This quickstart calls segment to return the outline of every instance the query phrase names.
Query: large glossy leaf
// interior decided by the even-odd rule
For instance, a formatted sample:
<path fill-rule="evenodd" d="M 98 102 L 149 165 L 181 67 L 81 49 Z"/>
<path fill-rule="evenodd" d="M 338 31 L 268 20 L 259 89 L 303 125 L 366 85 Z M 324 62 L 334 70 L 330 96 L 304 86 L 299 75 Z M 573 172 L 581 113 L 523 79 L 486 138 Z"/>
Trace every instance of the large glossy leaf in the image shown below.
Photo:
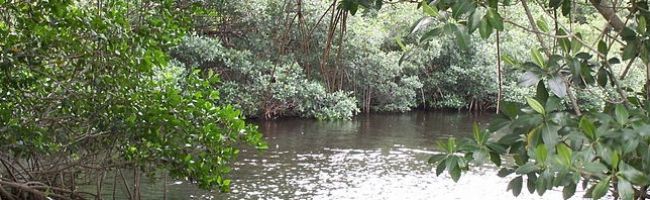
<path fill-rule="evenodd" d="M 565 81 L 562 77 L 558 76 L 556 76 L 554 77 L 548 81 L 549 87 L 554 94 L 559 97 L 565 97 L 567 93 L 566 88 Z"/>
<path fill-rule="evenodd" d="M 519 85 L 524 87 L 528 87 L 533 85 L 539 82 L 540 80 L 539 76 L 533 72 L 532 71 L 528 71 L 523 74 L 522 75 L 519 80 Z"/>

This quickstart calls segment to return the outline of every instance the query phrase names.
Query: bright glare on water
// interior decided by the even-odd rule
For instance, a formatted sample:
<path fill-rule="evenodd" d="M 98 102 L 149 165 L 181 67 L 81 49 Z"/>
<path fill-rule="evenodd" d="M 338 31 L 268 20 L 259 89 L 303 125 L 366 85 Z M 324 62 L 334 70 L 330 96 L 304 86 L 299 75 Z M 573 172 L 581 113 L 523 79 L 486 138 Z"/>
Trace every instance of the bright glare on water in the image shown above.
<path fill-rule="evenodd" d="M 361 199 L 446 199 L 491 200 L 514 199 L 562 199 L 561 189 L 546 192 L 543 197 L 528 193 L 525 184 L 520 197 L 516 198 L 507 189 L 507 183 L 514 177 L 500 178 L 496 175 L 497 168 L 489 165 L 477 167 L 462 176 L 457 184 L 445 173 L 438 178 L 435 174 L 435 167 L 426 163 L 427 158 L 434 153 L 435 140 L 453 135 L 457 137 L 470 136 L 472 121 L 487 122 L 490 115 L 475 116 L 453 113 L 412 112 L 401 114 L 376 114 L 358 117 L 351 121 L 340 121 L 330 122 L 300 119 L 293 119 L 257 122 L 267 138 L 270 148 L 263 153 L 250 149 L 243 149 L 229 176 L 232 180 L 232 193 L 223 193 L 203 191 L 185 182 L 169 181 L 167 199 Z M 145 196 L 157 199 L 162 198 L 160 186 L 149 186 L 150 190 L 144 190 Z M 574 199 L 580 199 L 584 192 L 578 186 L 578 193 Z"/>

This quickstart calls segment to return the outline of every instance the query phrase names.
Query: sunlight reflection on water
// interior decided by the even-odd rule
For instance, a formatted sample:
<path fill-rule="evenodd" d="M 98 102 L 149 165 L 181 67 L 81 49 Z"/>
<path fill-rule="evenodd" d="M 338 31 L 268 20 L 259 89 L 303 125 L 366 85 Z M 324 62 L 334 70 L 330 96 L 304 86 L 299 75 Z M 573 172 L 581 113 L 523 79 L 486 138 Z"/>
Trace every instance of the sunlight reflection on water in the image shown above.
<path fill-rule="evenodd" d="M 434 166 L 425 163 L 429 156 L 434 153 L 433 148 L 436 139 L 452 136 L 461 137 L 470 135 L 472 121 L 485 122 L 488 116 L 476 116 L 454 113 L 413 112 L 401 114 L 374 114 L 357 118 L 353 120 L 328 122 L 299 119 L 259 122 L 260 130 L 265 134 L 271 148 L 263 152 L 247 149 L 243 149 L 229 176 L 232 180 L 232 193 L 221 193 L 198 190 L 195 186 L 186 183 L 169 186 L 171 199 L 270 199 L 396 199 L 441 199 L 445 200 L 466 199 L 498 200 L 509 199 L 562 199 L 561 190 L 547 191 L 543 198 L 535 194 L 529 194 L 524 184 L 522 195 L 516 198 L 506 189 L 509 181 L 514 177 L 500 178 L 496 175 L 497 168 L 488 166 L 477 167 L 462 176 L 458 183 L 454 183 L 446 173 L 437 178 Z M 578 194 L 572 199 L 581 199 L 582 192 L 578 186 Z M 161 197 L 156 193 L 150 195 L 156 197 Z"/>
<path fill-rule="evenodd" d="M 431 151 L 407 148 L 397 145 L 389 149 L 373 149 L 369 150 L 328 148 L 324 148 L 322 153 L 302 153 L 282 152 L 282 155 L 291 156 L 290 160 L 297 163 L 291 165 L 281 164 L 280 157 L 270 158 L 265 163 L 258 159 L 245 159 L 237 165 L 244 166 L 259 166 L 261 170 L 256 173 L 243 175 L 245 179 L 234 179 L 233 193 L 217 195 L 231 199 L 496 199 L 515 199 L 506 189 L 510 177 L 503 179 L 496 176 L 496 169 L 489 167 L 479 167 L 463 175 L 458 183 L 454 183 L 446 173 L 437 178 L 431 165 L 426 164 L 426 156 L 435 152 Z M 548 191 L 543 198 L 533 194 L 528 194 L 525 187 L 518 199 L 562 199 L 561 191 Z"/>

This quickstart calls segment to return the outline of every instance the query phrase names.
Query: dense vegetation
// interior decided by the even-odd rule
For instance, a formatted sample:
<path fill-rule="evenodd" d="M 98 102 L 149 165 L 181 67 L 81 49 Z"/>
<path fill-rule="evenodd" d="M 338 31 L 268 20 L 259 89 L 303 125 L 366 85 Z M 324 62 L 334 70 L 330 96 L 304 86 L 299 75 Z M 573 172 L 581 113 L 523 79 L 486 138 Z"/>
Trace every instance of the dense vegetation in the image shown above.
<path fill-rule="evenodd" d="M 294 116 L 323 119 L 349 118 L 361 111 L 402 112 L 416 109 L 495 110 L 501 81 L 502 99 L 525 104 L 524 97 L 535 93 L 532 89 L 519 84 L 522 71 L 521 65 L 528 57 L 531 49 L 539 45 L 526 29 L 507 29 L 500 32 L 500 56 L 507 58 L 502 65 L 502 76 L 499 82 L 496 67 L 497 56 L 495 36 L 482 41 L 479 34 L 466 35 L 465 46 L 460 46 L 453 34 L 434 35 L 430 32 L 438 25 L 445 24 L 447 20 L 442 18 L 424 18 L 426 14 L 414 8 L 419 4 L 405 2 L 380 5 L 373 3 L 350 1 L 296 1 L 272 0 L 268 1 L 225 1 L 218 7 L 223 10 L 213 26 L 202 26 L 197 35 L 187 36 L 174 55 L 186 65 L 198 65 L 205 69 L 212 69 L 220 74 L 223 80 L 220 85 L 221 102 L 234 104 L 250 117 L 272 118 Z M 600 110 L 613 93 L 611 88 L 571 88 L 582 110 Z M 604 24 L 605 20 L 591 14 L 581 14 L 578 18 L 592 23 L 574 23 L 574 29 L 584 30 L 586 38 L 597 37 L 591 26 Z M 527 24 L 527 18 L 522 9 L 512 9 L 503 15 L 516 24 Z M 622 85 L 639 89 L 643 83 L 641 73 L 630 73 Z M 562 98 L 562 108 L 571 108 L 569 98 Z M 544 22 L 554 18 L 540 15 Z M 534 12 L 541 12 L 542 8 L 534 7 Z M 354 10 L 346 10 L 347 6 L 353 6 Z"/>
<path fill-rule="evenodd" d="M 348 119 L 361 112 L 402 112 L 416 109 L 496 110 L 499 114 L 486 130 L 475 129 L 475 140 L 457 140 L 453 138 L 439 144 L 446 153 L 431 157 L 439 175 L 446 169 L 455 180 L 470 167 L 469 162 L 488 159 L 502 168 L 500 175 L 516 174 L 509 187 L 517 196 L 525 178 L 529 191 L 541 194 L 554 187 L 562 187 L 567 198 L 572 196 L 580 180 L 592 198 L 601 198 L 611 187 L 613 195 L 624 199 L 645 198 L 650 181 L 650 113 L 650 73 L 647 41 L 650 16 L 647 1 L 625 1 L 593 0 L 586 2 L 563 0 L 534 1 L 484 0 L 393 1 L 337 0 L 310 1 L 294 0 L 241 1 L 157 0 L 128 1 L 123 0 L 0 0 L 0 168 L 0 197 L 9 199 L 54 197 L 61 199 L 93 198 L 101 194 L 103 180 L 109 174 L 123 179 L 123 171 L 131 170 L 136 178 L 128 194 L 133 199 L 139 199 L 139 176 L 160 174 L 189 179 L 203 188 L 227 190 L 230 183 L 224 176 L 243 143 L 263 150 L 266 146 L 256 128 L 246 123 L 244 116 L 260 118 L 299 117 L 322 119 Z M 79 191 L 77 185 L 95 184 L 96 192 Z M 513 157 L 514 163 L 501 161 Z"/>
<path fill-rule="evenodd" d="M 261 148 L 265 146 L 256 128 L 247 124 L 238 110 L 229 105 L 216 103 L 219 95 L 215 88 L 219 78 L 212 73 L 203 73 L 195 67 L 180 68 L 167 54 L 180 42 L 196 13 L 210 12 L 192 1 L 45 1 L 1 0 L 0 5 L 0 100 L 0 199 L 71 199 L 100 198 L 103 181 L 110 171 L 117 178 L 124 170 L 132 171 L 136 180 L 126 186 L 132 199 L 140 199 L 140 174 L 168 174 L 175 179 L 188 178 L 206 189 L 218 187 L 227 190 L 230 181 L 222 176 L 229 171 L 229 164 L 238 153 L 236 146 L 245 143 Z M 80 191 L 79 185 L 96 184 L 97 192 Z"/>
<path fill-rule="evenodd" d="M 599 199 L 609 193 L 616 199 L 649 199 L 648 188 L 650 184 L 650 128 L 650 65 L 646 64 L 645 87 L 636 87 L 622 84 L 635 60 L 639 59 L 644 63 L 649 63 L 648 28 L 646 21 L 650 19 L 647 1 L 590 1 L 585 4 L 578 4 L 569 0 L 552 0 L 544 2 L 522 0 L 518 2 L 491 0 L 483 2 L 459 0 L 451 1 L 424 2 L 420 4 L 424 12 L 434 18 L 445 19 L 446 23 L 426 33 L 433 35 L 452 35 L 460 46 L 467 46 L 467 36 L 477 30 L 483 39 L 495 34 L 498 39 L 500 32 L 516 28 L 524 29 L 535 37 L 540 48 L 531 48 L 529 58 L 518 64 L 523 72 L 520 81 L 523 86 L 536 86 L 535 94 L 525 98 L 526 104 L 506 102 L 499 108 L 501 112 L 491 123 L 487 130 L 481 130 L 475 123 L 473 140 L 467 139 L 458 141 L 454 138 L 439 142 L 439 147 L 445 153 L 432 156 L 429 162 L 437 164 L 435 173 L 440 174 L 446 169 L 456 182 L 462 172 L 469 169 L 471 161 L 482 162 L 489 160 L 501 168 L 498 175 L 503 177 L 515 173 L 507 188 L 516 196 L 520 195 L 524 179 L 529 192 L 541 195 L 552 188 L 561 187 L 565 199 L 572 197 L 579 185 L 587 190 L 585 197 Z M 574 90 L 590 90 L 591 86 L 613 94 L 608 96 L 605 105 L 585 111 L 583 102 L 576 98 Z M 573 24 L 597 24 L 599 20 L 580 22 L 580 10 L 592 10 L 601 20 L 605 20 L 597 34 L 590 34 Z M 523 9 L 527 17 L 527 25 L 523 25 L 509 19 L 500 13 Z M 532 6 L 541 8 L 543 16 L 535 18 Z M 565 109 L 560 102 L 566 97 L 572 110 Z M 500 60 L 514 64 L 511 57 L 499 55 Z M 618 65 L 625 67 L 620 75 L 613 68 Z M 502 157 L 513 158 L 515 162 L 502 162 Z M 551 18 L 554 28 L 550 28 L 545 18 Z M 623 21 L 620 16 L 627 17 Z"/>

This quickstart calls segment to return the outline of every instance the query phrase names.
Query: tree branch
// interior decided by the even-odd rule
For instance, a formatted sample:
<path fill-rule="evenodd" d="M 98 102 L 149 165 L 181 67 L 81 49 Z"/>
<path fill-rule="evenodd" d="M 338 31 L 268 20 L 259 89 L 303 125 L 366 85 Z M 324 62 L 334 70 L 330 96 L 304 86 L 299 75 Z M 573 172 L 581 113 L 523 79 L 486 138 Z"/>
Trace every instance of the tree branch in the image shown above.
<path fill-rule="evenodd" d="M 534 19 L 532 15 L 528 5 L 527 0 L 521 0 L 522 5 L 525 11 L 525 13 L 532 29 L 536 36 L 540 45 L 544 50 L 545 53 L 547 57 L 550 57 L 551 56 L 550 49 L 547 48 L 543 38 L 539 31 L 537 27 Z"/>
<path fill-rule="evenodd" d="M 619 32 L 623 30 L 626 26 L 624 22 L 616 15 L 616 12 L 612 6 L 608 6 L 612 3 L 608 0 L 590 0 L 591 3 L 598 11 L 608 22 L 615 30 Z"/>

